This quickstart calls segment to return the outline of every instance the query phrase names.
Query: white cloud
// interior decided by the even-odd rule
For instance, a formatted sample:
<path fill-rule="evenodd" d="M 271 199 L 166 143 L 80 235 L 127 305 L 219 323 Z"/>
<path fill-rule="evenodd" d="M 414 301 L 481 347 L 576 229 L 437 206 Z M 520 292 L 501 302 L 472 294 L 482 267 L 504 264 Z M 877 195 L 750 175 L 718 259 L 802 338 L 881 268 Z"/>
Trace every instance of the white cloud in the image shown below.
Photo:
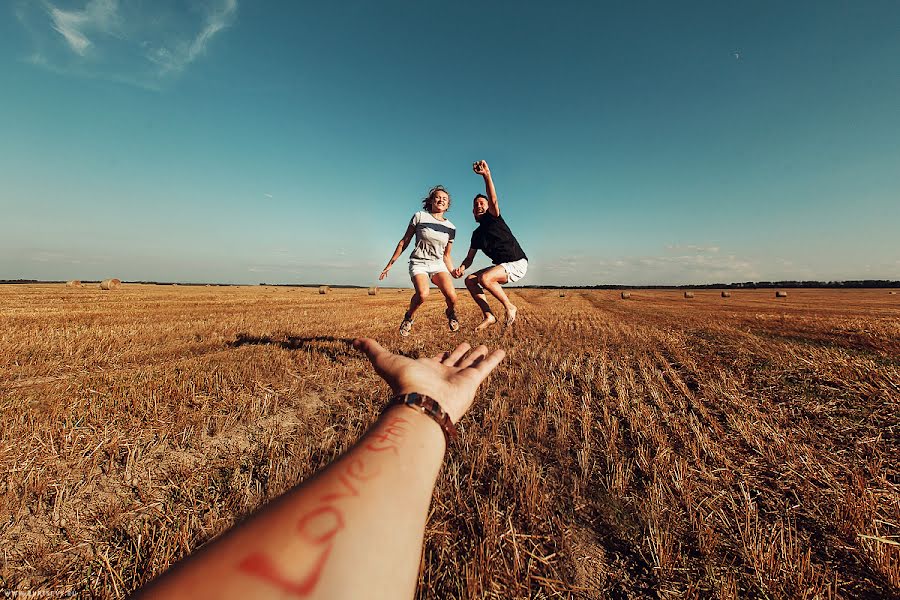
<path fill-rule="evenodd" d="M 114 34 L 118 24 L 118 0 L 91 0 L 82 11 L 68 11 L 62 10 L 48 3 L 48 12 L 52 22 L 52 28 L 62 35 L 73 51 L 80 55 L 84 56 L 88 48 L 92 43 L 86 36 L 86 32 L 93 31 L 108 34 Z"/>
<path fill-rule="evenodd" d="M 672 251 L 684 251 L 684 250 L 702 253 L 717 253 L 720 251 L 720 247 L 716 246 L 703 246 L 694 244 L 682 245 L 676 244 L 666 246 L 666 249 Z"/>
<path fill-rule="evenodd" d="M 80 9 L 64 9 L 52 3 L 27 2 L 23 0 L 15 11 L 19 21 L 29 34 L 33 46 L 24 61 L 57 73 L 115 80 L 157 90 L 184 72 L 189 65 L 208 53 L 212 41 L 235 21 L 238 5 L 237 0 L 207 0 L 175 7 L 167 3 L 132 0 L 90 0 Z"/>
<path fill-rule="evenodd" d="M 187 56 L 188 62 L 193 61 L 196 57 L 205 52 L 207 43 L 211 40 L 214 35 L 229 25 L 230 19 L 237 9 L 237 0 L 225 0 L 224 4 L 216 11 L 211 12 L 207 17 L 204 28 L 196 37 L 191 44 Z"/>
<path fill-rule="evenodd" d="M 146 51 L 145 55 L 148 60 L 159 66 L 161 76 L 182 72 L 191 63 L 206 52 L 207 46 L 216 34 L 230 25 L 235 15 L 237 8 L 237 0 L 223 0 L 215 6 L 210 7 L 202 22 L 201 30 L 189 40 L 181 39 L 167 40 L 159 44 L 144 40 L 141 45 Z"/>
<path fill-rule="evenodd" d="M 535 279 L 539 279 L 540 283 L 564 285 L 570 283 L 586 285 L 597 284 L 619 284 L 632 285 L 710 283 L 755 280 L 759 275 L 759 269 L 753 261 L 730 254 L 720 254 L 720 248 L 715 246 L 667 246 L 665 250 L 688 249 L 694 251 L 676 254 L 612 257 L 604 259 L 579 256 L 561 257 L 546 263 L 535 263 Z"/>
<path fill-rule="evenodd" d="M 71 264 L 79 264 L 83 261 L 73 258 L 68 254 L 63 252 L 39 250 L 33 253 L 30 257 L 32 261 L 44 263 Z"/>

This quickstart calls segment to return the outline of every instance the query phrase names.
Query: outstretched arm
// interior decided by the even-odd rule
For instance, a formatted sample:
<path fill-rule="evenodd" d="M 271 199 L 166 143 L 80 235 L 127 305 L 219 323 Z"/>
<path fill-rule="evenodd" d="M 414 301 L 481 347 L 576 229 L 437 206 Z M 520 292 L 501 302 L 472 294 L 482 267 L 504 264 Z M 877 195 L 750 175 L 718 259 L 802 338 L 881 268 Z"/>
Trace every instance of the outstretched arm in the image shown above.
<path fill-rule="evenodd" d="M 450 240 L 445 247 L 443 258 L 446 267 L 451 274 L 454 270 L 451 252 L 453 240 Z"/>
<path fill-rule="evenodd" d="M 281 497 L 218 540 L 182 562 L 135 596 L 141 598 L 410 598 L 414 596 L 426 519 L 433 489 L 445 451 L 445 439 L 441 427 L 429 417 L 409 407 L 399 406 L 389 409 L 351 449 L 313 477 Z M 396 394 L 416 392 L 436 398 L 455 424 L 471 406 L 478 386 L 506 355 L 503 351 L 461 344 L 451 353 L 415 360 L 388 352 L 372 339 L 357 339 L 353 345 L 366 353 L 374 368 Z"/>
<path fill-rule="evenodd" d="M 415 233 L 415 227 L 410 223 L 403 237 L 398 243 L 392 256 L 387 265 L 381 273 L 378 280 L 383 280 L 388 274 L 390 269 L 394 263 L 408 246 Z"/>
<path fill-rule="evenodd" d="M 483 176 L 485 183 L 486 195 L 489 203 L 488 212 L 495 217 L 500 217 L 499 203 L 494 184 L 492 180 L 491 173 L 486 161 L 482 160 L 474 163 L 473 168 L 475 173 Z"/>
<path fill-rule="evenodd" d="M 470 247 L 467 256 L 457 269 L 451 271 L 451 275 L 456 278 L 458 278 L 462 276 L 467 268 L 471 266 L 477 253 L 477 249 Z"/>

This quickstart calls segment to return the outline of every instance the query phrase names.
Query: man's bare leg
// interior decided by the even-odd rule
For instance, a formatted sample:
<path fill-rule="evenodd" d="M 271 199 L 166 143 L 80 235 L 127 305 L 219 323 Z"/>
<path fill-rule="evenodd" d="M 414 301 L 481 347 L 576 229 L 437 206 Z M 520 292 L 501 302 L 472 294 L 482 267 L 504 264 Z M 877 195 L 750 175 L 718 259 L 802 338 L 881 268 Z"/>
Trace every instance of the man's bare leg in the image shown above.
<path fill-rule="evenodd" d="M 465 280 L 466 286 L 476 303 L 483 312 L 483 320 L 475 329 L 475 331 L 480 331 L 496 323 L 497 319 L 493 314 L 485 296 L 484 291 L 479 284 L 478 280 L 480 276 L 480 272 L 467 276 Z"/>
<path fill-rule="evenodd" d="M 496 265 L 478 273 L 478 283 L 486 289 L 503 304 L 507 314 L 506 326 L 510 325 L 515 321 L 517 314 L 517 308 L 509 299 L 502 287 L 503 284 L 508 282 L 508 275 L 505 269 L 502 265 Z"/>

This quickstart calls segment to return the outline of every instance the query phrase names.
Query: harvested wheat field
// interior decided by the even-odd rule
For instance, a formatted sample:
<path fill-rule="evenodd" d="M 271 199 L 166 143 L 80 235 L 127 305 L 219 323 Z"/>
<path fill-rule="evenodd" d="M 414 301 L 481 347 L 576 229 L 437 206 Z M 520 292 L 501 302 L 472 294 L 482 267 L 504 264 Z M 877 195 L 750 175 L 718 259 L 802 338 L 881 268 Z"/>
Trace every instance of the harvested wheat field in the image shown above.
<path fill-rule="evenodd" d="M 572 598 L 707 597 L 872 598 L 900 596 L 900 301 L 883 290 L 790 290 L 789 297 L 776 299 L 772 290 L 736 291 L 726 301 L 718 290 L 700 291 L 687 303 L 680 291 L 633 291 L 627 302 L 615 291 L 510 290 L 521 311 L 514 332 L 447 333 L 442 303 L 434 295 L 423 308 L 408 340 L 396 335 L 408 294 L 368 295 L 365 289 L 222 288 L 124 285 L 114 293 L 58 285 L 0 286 L 0 395 L 2 402 L 0 506 L 0 588 L 74 591 L 85 596 L 121 597 L 344 451 L 375 418 L 389 391 L 346 340 L 366 334 L 407 355 L 431 355 L 464 340 L 505 347 L 509 356 L 485 383 L 446 458 L 428 521 L 419 590 L 421 598 Z M 459 316 L 466 331 L 480 320 L 474 304 L 461 290 Z"/>

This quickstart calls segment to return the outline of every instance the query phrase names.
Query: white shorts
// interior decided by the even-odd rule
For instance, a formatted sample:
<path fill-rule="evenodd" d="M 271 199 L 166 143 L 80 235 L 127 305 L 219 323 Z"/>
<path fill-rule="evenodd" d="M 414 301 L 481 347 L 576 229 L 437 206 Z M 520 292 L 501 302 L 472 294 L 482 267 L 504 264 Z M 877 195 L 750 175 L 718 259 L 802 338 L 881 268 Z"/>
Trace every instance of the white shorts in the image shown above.
<path fill-rule="evenodd" d="M 443 272 L 449 272 L 443 260 L 437 261 L 428 261 L 413 259 L 409 261 L 409 273 L 411 278 L 419 274 L 424 274 L 430 279 L 435 274 Z"/>
<path fill-rule="evenodd" d="M 527 271 L 528 264 L 527 259 L 524 258 L 517 261 L 505 263 L 500 263 L 506 271 L 508 278 L 508 283 L 514 283 L 524 277 Z"/>

